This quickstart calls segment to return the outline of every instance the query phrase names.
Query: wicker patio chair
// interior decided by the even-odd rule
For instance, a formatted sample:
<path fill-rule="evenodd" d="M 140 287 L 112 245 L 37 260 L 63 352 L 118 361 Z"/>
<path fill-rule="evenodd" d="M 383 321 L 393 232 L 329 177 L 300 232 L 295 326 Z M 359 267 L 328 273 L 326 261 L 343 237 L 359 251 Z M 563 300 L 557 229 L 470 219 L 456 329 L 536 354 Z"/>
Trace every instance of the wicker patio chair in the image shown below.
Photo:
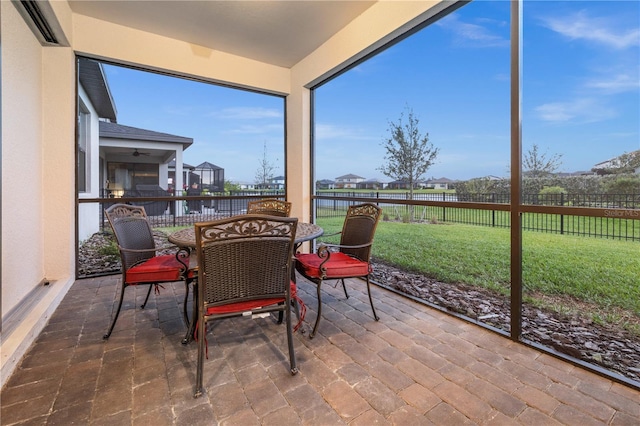
<path fill-rule="evenodd" d="M 284 201 L 277 199 L 263 199 L 261 200 L 249 201 L 247 207 L 247 214 L 261 214 L 284 217 L 289 217 L 291 209 L 291 202 Z"/>
<path fill-rule="evenodd" d="M 120 296 L 116 312 L 107 333 L 103 336 L 104 340 L 109 338 L 114 328 L 121 309 L 126 288 L 138 285 L 148 285 L 149 289 L 141 308 L 144 309 L 148 301 L 152 289 L 159 284 L 184 280 L 187 286 L 188 257 L 179 260 L 175 254 L 161 255 L 156 255 L 156 247 L 152 231 L 144 207 L 124 204 L 115 204 L 104 210 L 115 235 L 120 253 L 122 266 L 122 282 Z M 185 303 L 185 317 L 186 315 L 186 301 Z"/>
<path fill-rule="evenodd" d="M 291 279 L 292 258 L 297 219 L 262 215 L 242 215 L 210 222 L 195 223 L 195 229 L 198 263 L 199 267 L 197 340 L 198 348 L 195 397 L 200 396 L 203 392 L 203 372 L 205 352 L 207 348 L 206 333 L 206 324 L 211 321 L 238 316 L 252 317 L 271 312 L 284 312 L 291 374 L 297 374 L 297 368 L 293 344 L 291 313 L 291 301 L 295 293 L 295 284 Z"/>
<path fill-rule="evenodd" d="M 375 232 L 382 210 L 379 206 L 369 203 L 349 206 L 342 229 L 340 244 L 321 243 L 315 253 L 296 253 L 296 270 L 306 278 L 316 284 L 318 304 L 317 317 L 310 338 L 314 337 L 320 321 L 322 305 L 321 300 L 321 285 L 324 280 L 340 279 L 346 298 L 349 298 L 344 279 L 349 278 L 366 278 L 368 295 L 375 321 L 379 320 L 374 307 L 371 292 L 369 276 L 371 272 L 370 257 Z"/>

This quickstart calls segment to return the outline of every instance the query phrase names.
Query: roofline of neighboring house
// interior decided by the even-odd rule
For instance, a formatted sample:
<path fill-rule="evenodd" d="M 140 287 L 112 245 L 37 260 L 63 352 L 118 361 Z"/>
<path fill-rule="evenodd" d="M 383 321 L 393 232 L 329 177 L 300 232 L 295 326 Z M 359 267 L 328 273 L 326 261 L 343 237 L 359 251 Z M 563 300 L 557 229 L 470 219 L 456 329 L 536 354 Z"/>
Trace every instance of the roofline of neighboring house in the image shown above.
<path fill-rule="evenodd" d="M 195 166 L 183 162 L 183 169 L 194 170 L 195 168 Z M 172 159 L 168 165 L 169 170 L 170 169 L 175 169 L 176 165 L 176 163 L 175 158 L 173 161 Z"/>
<path fill-rule="evenodd" d="M 117 120 L 117 113 L 114 101 L 101 63 L 85 58 L 78 58 L 78 75 L 79 81 L 100 118 L 108 119 L 115 123 Z"/>
<path fill-rule="evenodd" d="M 340 179 L 349 178 L 353 178 L 364 179 L 366 178 L 353 174 L 347 174 L 345 175 L 334 178 L 337 180 Z"/>
<path fill-rule="evenodd" d="M 181 143 L 184 150 L 193 144 L 193 138 L 191 138 L 164 133 L 113 123 L 106 121 L 100 121 L 100 129 L 99 134 L 101 138 L 123 139 L 145 141 L 164 142 Z"/>

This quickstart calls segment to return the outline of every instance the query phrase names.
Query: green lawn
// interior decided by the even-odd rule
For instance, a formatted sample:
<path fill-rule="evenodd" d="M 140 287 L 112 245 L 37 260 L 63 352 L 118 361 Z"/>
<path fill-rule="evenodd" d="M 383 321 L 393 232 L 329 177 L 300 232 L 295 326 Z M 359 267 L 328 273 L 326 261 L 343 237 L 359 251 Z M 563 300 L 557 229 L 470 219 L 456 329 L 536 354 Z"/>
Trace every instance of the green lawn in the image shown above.
<path fill-rule="evenodd" d="M 547 295 L 567 295 L 605 308 L 610 307 L 622 309 L 640 317 L 640 243 L 605 239 L 567 236 L 526 231 L 523 235 L 523 280 L 526 293 L 541 292 Z M 452 283 L 458 282 L 490 288 L 509 295 L 510 277 L 510 232 L 504 229 L 466 225 L 460 225 L 389 222 L 381 221 L 376 234 L 373 252 L 374 257 L 405 270 L 424 274 L 440 281 Z M 324 228 L 326 234 L 341 230 L 343 218 L 318 219 L 318 224 Z"/>

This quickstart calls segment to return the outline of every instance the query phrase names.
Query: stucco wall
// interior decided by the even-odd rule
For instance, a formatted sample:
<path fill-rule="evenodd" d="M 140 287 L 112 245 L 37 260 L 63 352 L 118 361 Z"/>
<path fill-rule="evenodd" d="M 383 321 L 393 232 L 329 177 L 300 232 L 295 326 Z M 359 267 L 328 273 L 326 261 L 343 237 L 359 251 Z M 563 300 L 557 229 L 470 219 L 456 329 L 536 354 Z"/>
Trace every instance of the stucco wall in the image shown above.
<path fill-rule="evenodd" d="M 2 312 L 4 316 L 44 278 L 44 251 L 42 183 L 43 179 L 43 156 L 41 144 L 43 128 L 42 48 L 10 2 L 0 2 L 2 38 L 1 50 L 2 96 L 2 285 Z"/>
<path fill-rule="evenodd" d="M 1 1 L 0 8 L 2 98 L 1 103 L 2 127 L 2 336 L 0 377 L 3 385 L 33 340 L 40 332 L 74 280 L 75 249 L 75 156 L 75 76 L 74 55 L 70 48 L 41 46 L 11 2 Z M 46 279 L 49 285 L 40 285 Z"/>

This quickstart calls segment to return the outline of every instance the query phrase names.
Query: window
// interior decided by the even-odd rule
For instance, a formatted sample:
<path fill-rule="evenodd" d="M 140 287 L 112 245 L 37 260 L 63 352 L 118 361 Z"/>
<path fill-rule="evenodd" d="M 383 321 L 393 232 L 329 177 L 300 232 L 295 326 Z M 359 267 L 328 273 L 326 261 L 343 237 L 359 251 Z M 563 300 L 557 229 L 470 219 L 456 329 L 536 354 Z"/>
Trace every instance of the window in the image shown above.
<path fill-rule="evenodd" d="M 79 101 L 78 128 L 78 153 L 77 160 L 78 192 L 88 192 L 90 188 L 89 178 L 90 174 L 90 167 L 88 162 L 89 156 L 88 152 L 90 145 L 89 141 L 90 135 L 90 117 L 89 110 L 82 101 Z"/>

